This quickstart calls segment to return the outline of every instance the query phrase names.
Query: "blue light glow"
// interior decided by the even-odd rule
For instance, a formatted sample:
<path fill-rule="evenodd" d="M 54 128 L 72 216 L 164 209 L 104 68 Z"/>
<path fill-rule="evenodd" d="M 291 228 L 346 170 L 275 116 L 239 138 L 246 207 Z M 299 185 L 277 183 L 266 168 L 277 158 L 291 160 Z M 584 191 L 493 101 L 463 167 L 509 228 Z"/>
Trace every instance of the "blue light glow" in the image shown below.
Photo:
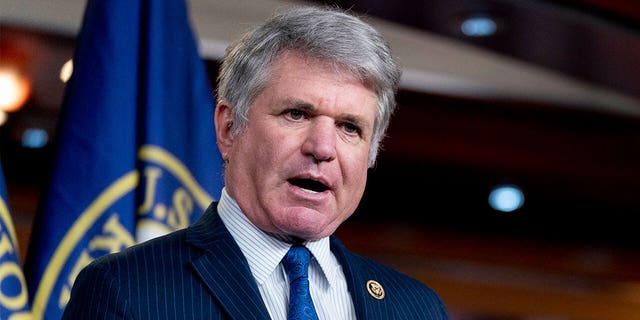
<path fill-rule="evenodd" d="M 41 148 L 45 146 L 48 142 L 48 136 L 47 132 L 43 129 L 39 128 L 32 128 L 26 129 L 23 133 L 21 142 L 23 147 L 28 148 Z"/>
<path fill-rule="evenodd" d="M 493 189 L 489 196 L 489 203 L 492 208 L 499 211 L 506 212 L 510 212 L 518 209 L 522 207 L 524 203 L 524 195 L 522 191 L 517 187 L 512 185 L 501 185 Z"/>
<path fill-rule="evenodd" d="M 484 16 L 474 16 L 466 19 L 461 25 L 461 32 L 467 36 L 474 37 L 484 37 L 492 35 L 496 32 L 497 28 L 495 21 L 488 17 Z"/>

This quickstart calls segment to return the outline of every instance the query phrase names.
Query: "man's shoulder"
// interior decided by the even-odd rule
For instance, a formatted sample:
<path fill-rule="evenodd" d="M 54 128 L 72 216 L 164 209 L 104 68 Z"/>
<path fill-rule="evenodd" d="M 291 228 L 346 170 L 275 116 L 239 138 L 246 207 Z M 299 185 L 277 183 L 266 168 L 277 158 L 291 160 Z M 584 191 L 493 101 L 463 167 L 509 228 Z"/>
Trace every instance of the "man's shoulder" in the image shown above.
<path fill-rule="evenodd" d="M 153 238 L 126 248 L 121 251 L 104 255 L 92 261 L 90 267 L 101 269 L 125 265 L 133 266 L 138 264 L 145 260 L 149 259 L 153 260 L 171 256 L 177 247 L 184 246 L 185 240 L 185 229 L 183 229 Z"/>
<path fill-rule="evenodd" d="M 348 281 L 352 282 L 354 291 L 361 292 L 361 296 L 383 300 L 387 303 L 394 306 L 395 313 L 402 314 L 401 318 L 430 319 L 447 319 L 447 310 L 440 296 L 424 282 L 419 280 L 412 276 L 375 259 L 350 251 L 336 239 L 332 239 L 332 249 L 340 261 Z"/>
<path fill-rule="evenodd" d="M 417 290 L 432 291 L 429 287 L 412 276 L 375 259 L 366 256 L 351 252 L 347 252 L 347 256 L 351 259 L 352 266 L 360 270 L 365 270 L 372 275 L 376 275 L 379 279 L 383 279 L 390 283 L 394 283 L 400 287 L 407 288 L 413 288 Z"/>
<path fill-rule="evenodd" d="M 410 275 L 375 259 L 350 251 L 341 243 L 336 239 L 334 239 L 332 245 L 339 253 L 347 263 L 352 272 L 361 275 L 365 274 L 370 277 L 374 277 L 383 281 L 389 285 L 396 286 L 401 288 L 410 289 L 421 291 L 430 295 L 435 292 L 424 283 Z"/>

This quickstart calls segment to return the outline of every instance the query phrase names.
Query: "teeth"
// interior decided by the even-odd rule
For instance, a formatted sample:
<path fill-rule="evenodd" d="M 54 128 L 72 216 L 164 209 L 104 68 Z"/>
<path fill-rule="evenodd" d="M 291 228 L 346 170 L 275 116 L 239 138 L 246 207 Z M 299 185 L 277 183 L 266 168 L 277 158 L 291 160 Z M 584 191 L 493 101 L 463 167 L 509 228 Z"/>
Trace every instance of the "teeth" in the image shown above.
<path fill-rule="evenodd" d="M 315 194 L 319 193 L 313 190 L 302 188 L 302 190 L 308 193 Z"/>

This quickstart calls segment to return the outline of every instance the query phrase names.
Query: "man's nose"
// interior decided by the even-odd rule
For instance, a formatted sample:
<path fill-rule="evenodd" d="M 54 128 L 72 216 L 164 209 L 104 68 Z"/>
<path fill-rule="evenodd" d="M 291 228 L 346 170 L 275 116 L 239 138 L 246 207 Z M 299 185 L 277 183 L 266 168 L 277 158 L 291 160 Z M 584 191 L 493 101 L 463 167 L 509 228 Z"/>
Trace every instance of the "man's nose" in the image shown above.
<path fill-rule="evenodd" d="M 319 117 L 314 119 L 307 132 L 305 140 L 302 146 L 302 152 L 306 155 L 310 155 L 317 161 L 330 161 L 336 158 L 337 128 L 335 122 L 331 119 L 327 119 Z"/>

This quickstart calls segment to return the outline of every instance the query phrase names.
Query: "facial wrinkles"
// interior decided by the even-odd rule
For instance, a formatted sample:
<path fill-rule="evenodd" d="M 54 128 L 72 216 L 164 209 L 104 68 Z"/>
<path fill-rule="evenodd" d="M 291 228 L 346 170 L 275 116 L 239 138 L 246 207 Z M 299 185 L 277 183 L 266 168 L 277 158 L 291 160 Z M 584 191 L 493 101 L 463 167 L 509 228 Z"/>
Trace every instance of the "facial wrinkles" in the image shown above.
<path fill-rule="evenodd" d="M 345 94 L 349 86 L 354 86 L 354 80 L 343 78 L 337 80 L 330 78 L 332 85 L 329 90 L 323 90 L 322 93 L 309 99 L 317 103 L 310 103 L 298 101 L 287 101 L 287 105 L 298 105 L 311 114 L 313 125 L 312 139 L 317 140 L 313 143 L 320 143 L 329 144 L 323 147 L 333 149 L 335 160 L 331 162 L 317 161 L 316 166 L 326 168 L 335 164 L 340 169 L 342 180 L 348 180 L 351 170 L 343 166 L 356 160 L 364 149 L 368 157 L 368 148 L 370 144 L 371 129 L 372 125 L 367 123 L 359 113 L 349 110 L 344 113 L 340 105 L 356 105 L 360 102 L 351 102 L 352 98 Z M 340 125 L 346 122 L 356 124 L 362 130 L 362 134 L 356 137 L 346 134 Z M 349 145 L 349 148 L 341 147 L 341 144 Z M 316 155 L 321 159 L 326 158 L 321 155 Z"/>
<path fill-rule="evenodd" d="M 239 136 L 234 147 L 238 149 L 235 155 L 244 164 L 236 167 L 239 179 L 233 179 L 239 189 L 235 196 L 244 198 L 238 201 L 243 210 L 257 226 L 266 231 L 313 238 L 328 235 L 355 210 L 364 190 L 371 131 L 375 114 L 375 94 L 365 88 L 356 80 L 343 75 L 339 77 L 324 65 L 303 59 L 303 66 L 299 59 L 290 64 L 275 63 L 272 78 L 263 91 L 255 100 L 249 113 L 250 127 Z M 325 194 L 321 199 L 314 195 L 311 202 L 303 201 L 290 192 L 294 190 L 287 180 L 300 174 L 307 178 L 311 175 L 320 176 L 332 189 L 330 198 Z M 317 139 L 315 148 L 330 149 L 334 159 L 313 159 L 301 149 L 306 139 Z M 305 103 L 311 109 L 301 122 L 292 121 L 283 116 L 292 101 Z M 359 126 L 364 132 L 361 136 L 350 136 L 343 126 L 345 121 Z M 243 184 L 252 184 L 258 196 L 245 194 Z"/>
<path fill-rule="evenodd" d="M 336 174 L 334 178 L 338 182 L 334 185 L 344 190 L 333 190 L 338 206 L 334 209 L 339 211 L 328 224 L 335 226 L 330 229 L 334 229 L 354 212 L 363 193 L 366 182 L 366 166 L 354 166 L 355 163 L 367 163 L 369 140 L 365 140 L 367 136 L 367 128 L 363 127 L 362 120 L 354 121 L 354 118 L 361 118 L 350 113 L 342 114 L 338 104 L 348 99 L 342 99 L 336 94 L 320 102 L 321 115 L 317 117 L 316 121 L 323 122 L 316 127 L 320 127 L 325 137 L 318 137 L 317 143 L 325 143 L 330 144 L 322 147 L 333 149 L 335 159 L 331 161 L 317 161 L 313 163 L 319 172 L 332 172 Z M 339 125 L 345 121 L 358 124 L 363 131 L 363 135 L 355 138 L 344 133 Z M 345 83 L 338 82 L 335 86 L 348 87 Z"/>
<path fill-rule="evenodd" d="M 366 166 L 358 171 L 350 166 L 361 161 L 367 162 L 372 123 L 368 125 L 363 116 L 368 111 L 372 115 L 374 111 L 364 109 L 372 106 L 362 104 L 362 98 L 351 95 L 361 84 L 356 80 L 343 74 L 336 78 L 335 74 L 317 73 L 331 84 L 316 93 L 309 99 L 318 114 L 317 119 L 330 119 L 335 134 L 338 138 L 331 147 L 335 149 L 337 158 L 333 163 L 319 162 L 318 167 L 327 167 L 334 165 L 339 169 L 341 181 L 340 185 L 351 186 L 347 193 L 337 192 L 338 203 L 349 203 L 350 199 L 360 199 L 366 183 Z M 363 131 L 362 135 L 356 138 L 346 135 L 340 124 L 346 122 L 357 124 Z M 357 201 L 351 200 L 354 204 L 337 209 L 346 212 L 339 215 L 341 217 L 353 211 L 357 205 Z M 370 99 L 375 106 L 375 95 L 370 91 Z M 358 184 L 363 186 L 354 189 Z M 345 144 L 351 146 L 345 148 Z M 355 87 L 352 91 L 350 87 Z M 305 78 L 303 74 L 302 81 Z"/>

